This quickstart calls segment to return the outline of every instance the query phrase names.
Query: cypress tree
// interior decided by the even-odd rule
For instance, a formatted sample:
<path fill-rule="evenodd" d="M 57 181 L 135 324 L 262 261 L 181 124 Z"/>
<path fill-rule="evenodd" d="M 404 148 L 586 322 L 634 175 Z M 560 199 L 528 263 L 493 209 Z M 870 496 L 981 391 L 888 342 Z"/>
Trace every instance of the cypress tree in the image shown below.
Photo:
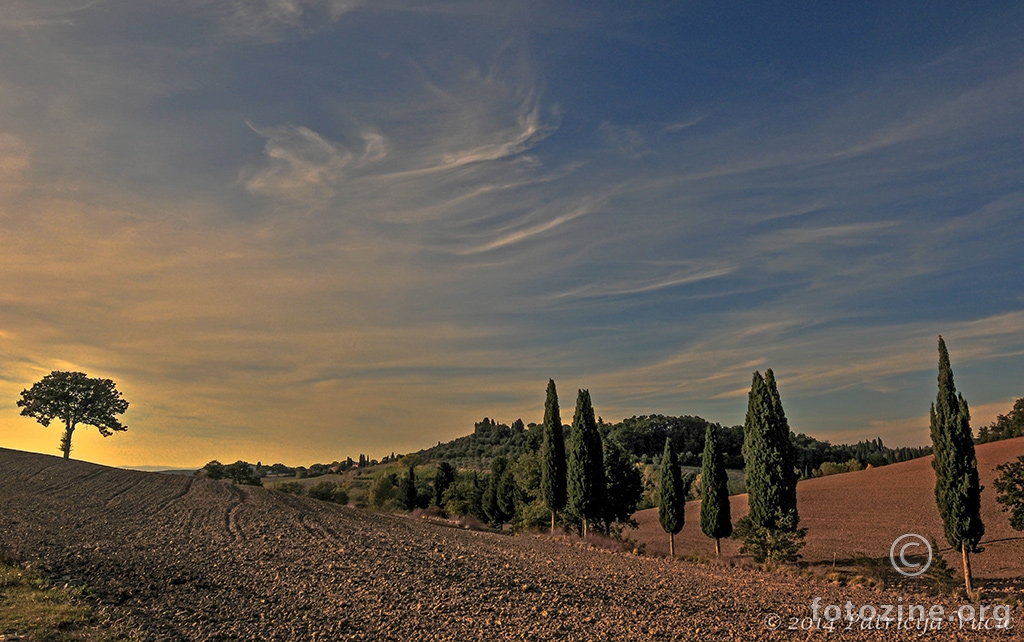
<path fill-rule="evenodd" d="M 631 518 L 643 494 L 643 479 L 641 473 L 632 462 L 631 458 L 621 446 L 611 439 L 605 439 L 604 444 L 604 465 L 606 480 L 606 496 L 603 519 L 605 524 L 606 534 L 610 533 L 610 527 L 613 522 L 636 524 Z"/>
<path fill-rule="evenodd" d="M 970 553 L 982 552 L 979 542 L 985 532 L 980 513 L 980 486 L 968 404 L 961 394 L 956 393 L 948 352 L 943 339 L 939 335 L 938 391 L 936 401 L 930 408 L 930 429 L 933 447 L 933 467 L 936 473 L 935 493 L 940 515 L 943 521 L 945 537 L 951 546 L 960 549 L 962 555 L 965 586 L 969 596 L 973 592 Z"/>
<path fill-rule="evenodd" d="M 441 507 L 443 504 L 443 496 L 445 492 L 456 480 L 456 472 L 452 465 L 445 460 L 438 465 L 434 480 L 434 505 Z"/>
<path fill-rule="evenodd" d="M 484 490 L 482 499 L 483 511 L 492 525 L 496 526 L 500 528 L 505 521 L 503 512 L 499 504 L 499 487 L 507 465 L 507 461 L 505 457 L 499 456 L 492 459 L 491 471 L 486 489 Z"/>
<path fill-rule="evenodd" d="M 773 372 L 769 368 L 763 378 L 759 372 L 754 373 L 748 400 L 748 411 L 745 419 L 743 451 L 750 520 L 753 525 L 759 528 L 787 532 L 796 532 L 799 521 L 796 503 L 796 486 L 795 451 L 792 445 L 788 423 L 783 410 Z"/>
<path fill-rule="evenodd" d="M 501 521 L 506 522 L 511 522 L 515 515 L 518 501 L 519 489 L 515 479 L 513 465 L 507 465 L 501 476 L 500 480 L 497 487 L 497 503 L 501 513 Z"/>
<path fill-rule="evenodd" d="M 702 464 L 702 472 L 700 522 L 702 530 L 707 537 L 716 539 L 716 556 L 721 557 L 720 539 L 732 535 L 731 510 L 728 488 L 728 479 L 721 450 L 718 444 L 716 427 L 709 423 L 706 430 Z"/>
<path fill-rule="evenodd" d="M 551 513 L 551 533 L 554 534 L 556 514 L 566 506 L 566 459 L 564 439 L 555 382 L 549 378 L 546 397 L 543 430 L 543 441 L 541 451 L 541 495 L 545 504 Z"/>
<path fill-rule="evenodd" d="M 472 471 L 467 500 L 468 508 L 470 514 L 483 520 L 487 520 L 487 515 L 483 508 L 483 500 L 484 490 L 482 487 L 478 472 Z"/>
<path fill-rule="evenodd" d="M 663 528 L 670 536 L 670 556 L 674 557 L 674 535 L 681 531 L 685 520 L 685 505 L 689 487 L 689 479 L 683 479 L 677 455 L 670 438 L 666 438 L 665 448 L 661 464 L 659 496 L 659 520 Z"/>
<path fill-rule="evenodd" d="M 605 493 L 605 479 L 602 440 L 598 431 L 589 391 L 579 389 L 576 409 L 573 420 L 572 435 L 567 472 L 567 509 L 582 522 L 583 538 L 587 536 L 588 522 L 601 519 Z"/>
<path fill-rule="evenodd" d="M 417 492 L 414 466 L 409 466 L 407 475 L 403 479 L 401 489 L 401 497 L 406 509 L 411 511 L 415 509 L 417 505 Z"/>

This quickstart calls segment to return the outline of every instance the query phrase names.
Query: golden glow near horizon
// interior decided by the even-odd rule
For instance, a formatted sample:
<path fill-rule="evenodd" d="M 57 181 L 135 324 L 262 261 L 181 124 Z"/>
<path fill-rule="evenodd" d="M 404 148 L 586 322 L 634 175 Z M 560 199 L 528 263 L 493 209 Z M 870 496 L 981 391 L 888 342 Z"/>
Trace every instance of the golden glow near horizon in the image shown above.
<path fill-rule="evenodd" d="M 936 335 L 944 335 L 976 428 L 1010 409 L 1024 372 L 1024 293 L 1021 289 L 1024 185 L 1017 15 L 979 9 L 936 31 L 883 9 L 844 7 L 857 21 L 816 20 L 784 47 L 754 31 L 703 33 L 680 7 L 621 17 L 595 8 L 583 32 L 569 7 L 539 15 L 499 3 L 438 11 L 314 1 L 288 4 L 232 0 L 230 12 L 203 5 L 10 1 L 0 5 L 0 446 L 56 454 L 61 430 L 18 416 L 18 394 L 54 369 L 112 378 L 129 401 L 128 432 L 103 439 L 88 425 L 75 432 L 72 457 L 109 464 L 195 466 L 212 459 L 302 463 L 416 450 L 469 433 L 479 419 L 541 421 L 546 379 L 555 378 L 567 421 L 579 387 L 591 390 L 597 413 L 610 423 L 638 414 L 698 415 L 728 425 L 742 423 L 752 370 L 774 369 L 792 429 L 835 442 L 879 437 L 893 446 L 928 443 L 926 412 L 935 395 Z M 838 25 L 887 25 L 894 37 L 832 30 Z M 743 16 L 729 16 L 714 24 L 742 26 Z M 767 30 L 783 34 L 791 22 L 781 19 Z"/>

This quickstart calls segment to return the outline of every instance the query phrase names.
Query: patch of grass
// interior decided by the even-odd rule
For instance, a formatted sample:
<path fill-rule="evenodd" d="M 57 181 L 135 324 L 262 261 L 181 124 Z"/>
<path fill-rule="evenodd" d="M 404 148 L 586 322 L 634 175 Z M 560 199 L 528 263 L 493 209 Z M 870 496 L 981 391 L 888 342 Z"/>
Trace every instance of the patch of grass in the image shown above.
<path fill-rule="evenodd" d="M 103 642 L 117 639 L 108 632 L 96 616 L 90 606 L 81 604 L 78 600 L 87 590 L 80 587 L 54 588 L 44 578 L 33 572 L 4 564 L 0 564 L 0 638 L 37 640 L 44 641 Z"/>

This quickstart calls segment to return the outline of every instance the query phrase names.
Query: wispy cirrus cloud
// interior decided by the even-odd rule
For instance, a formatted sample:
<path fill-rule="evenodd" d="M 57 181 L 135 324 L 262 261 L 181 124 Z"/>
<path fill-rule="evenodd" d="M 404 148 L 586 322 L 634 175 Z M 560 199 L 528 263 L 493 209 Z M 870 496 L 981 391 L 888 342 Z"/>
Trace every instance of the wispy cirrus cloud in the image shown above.
<path fill-rule="evenodd" d="M 39 29 L 56 25 L 68 26 L 73 25 L 75 15 L 102 3 L 105 0 L 57 0 L 53 2 L 42 3 L 23 0 L 9 0 L 0 5 L 0 30 L 26 30 Z"/>
<path fill-rule="evenodd" d="M 237 38 L 269 42 L 273 42 L 291 35 L 303 35 L 327 28 L 346 14 L 359 8 L 365 4 L 365 0 L 192 0 L 209 11 L 219 20 L 226 35 Z"/>

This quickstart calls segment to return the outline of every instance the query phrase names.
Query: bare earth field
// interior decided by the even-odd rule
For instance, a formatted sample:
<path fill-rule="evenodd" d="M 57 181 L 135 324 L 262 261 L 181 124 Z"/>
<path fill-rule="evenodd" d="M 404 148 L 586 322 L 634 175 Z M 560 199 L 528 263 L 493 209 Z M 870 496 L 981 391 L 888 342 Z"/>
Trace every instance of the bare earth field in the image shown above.
<path fill-rule="evenodd" d="M 594 549 L 566 539 L 471 532 L 399 516 L 379 515 L 260 488 L 238 487 L 217 481 L 122 470 L 0 448 L 0 557 L 35 567 L 58 583 L 87 584 L 96 605 L 110 615 L 114 631 L 136 640 L 803 640 L 827 635 L 786 629 L 791 619 L 808 617 L 812 600 L 820 595 L 823 604 L 938 603 L 955 610 L 959 601 L 835 585 L 794 574 L 676 561 Z M 1010 631 L 960 630 L 953 622 L 923 638 L 957 640 L 1018 639 L 1019 606 Z M 822 523 L 863 536 L 866 548 L 885 535 L 868 523 L 878 511 L 849 523 L 821 517 Z M 916 631 L 839 631 L 826 636 L 838 640 L 922 639 Z M 819 525 L 810 506 L 802 507 L 812 532 Z M 764 626 L 771 613 L 781 615 L 779 631 Z M 849 493 L 827 503 L 840 509 Z M 842 487 L 841 478 L 817 480 Z M 894 467 L 870 475 L 903 473 Z"/>
<path fill-rule="evenodd" d="M 935 538 L 950 566 L 960 569 L 960 554 L 948 548 L 934 496 L 935 477 L 931 456 L 883 467 L 803 481 L 798 484 L 798 507 L 802 526 L 809 528 L 806 547 L 802 551 L 805 561 L 832 563 L 834 553 L 839 560 L 850 559 L 856 552 L 877 558 L 888 556 L 893 541 L 902 534 L 911 532 Z M 1003 579 L 1024 577 L 1024 534 L 1010 527 L 1007 515 L 996 501 L 992 482 L 997 475 L 994 467 L 1024 455 L 1024 437 L 979 445 L 976 450 L 982 491 L 982 517 L 986 530 L 982 543 L 986 550 L 972 557 L 973 572 L 977 578 Z M 676 536 L 676 554 L 714 556 L 714 542 L 703 535 L 699 525 L 700 501 L 687 503 L 684 530 Z M 645 543 L 649 552 L 668 554 L 668 539 L 658 521 L 656 508 L 636 514 L 640 529 L 625 534 L 637 541 Z M 734 522 L 747 513 L 746 494 L 731 497 L 731 511 Z M 722 541 L 723 555 L 739 556 L 740 542 Z"/>

